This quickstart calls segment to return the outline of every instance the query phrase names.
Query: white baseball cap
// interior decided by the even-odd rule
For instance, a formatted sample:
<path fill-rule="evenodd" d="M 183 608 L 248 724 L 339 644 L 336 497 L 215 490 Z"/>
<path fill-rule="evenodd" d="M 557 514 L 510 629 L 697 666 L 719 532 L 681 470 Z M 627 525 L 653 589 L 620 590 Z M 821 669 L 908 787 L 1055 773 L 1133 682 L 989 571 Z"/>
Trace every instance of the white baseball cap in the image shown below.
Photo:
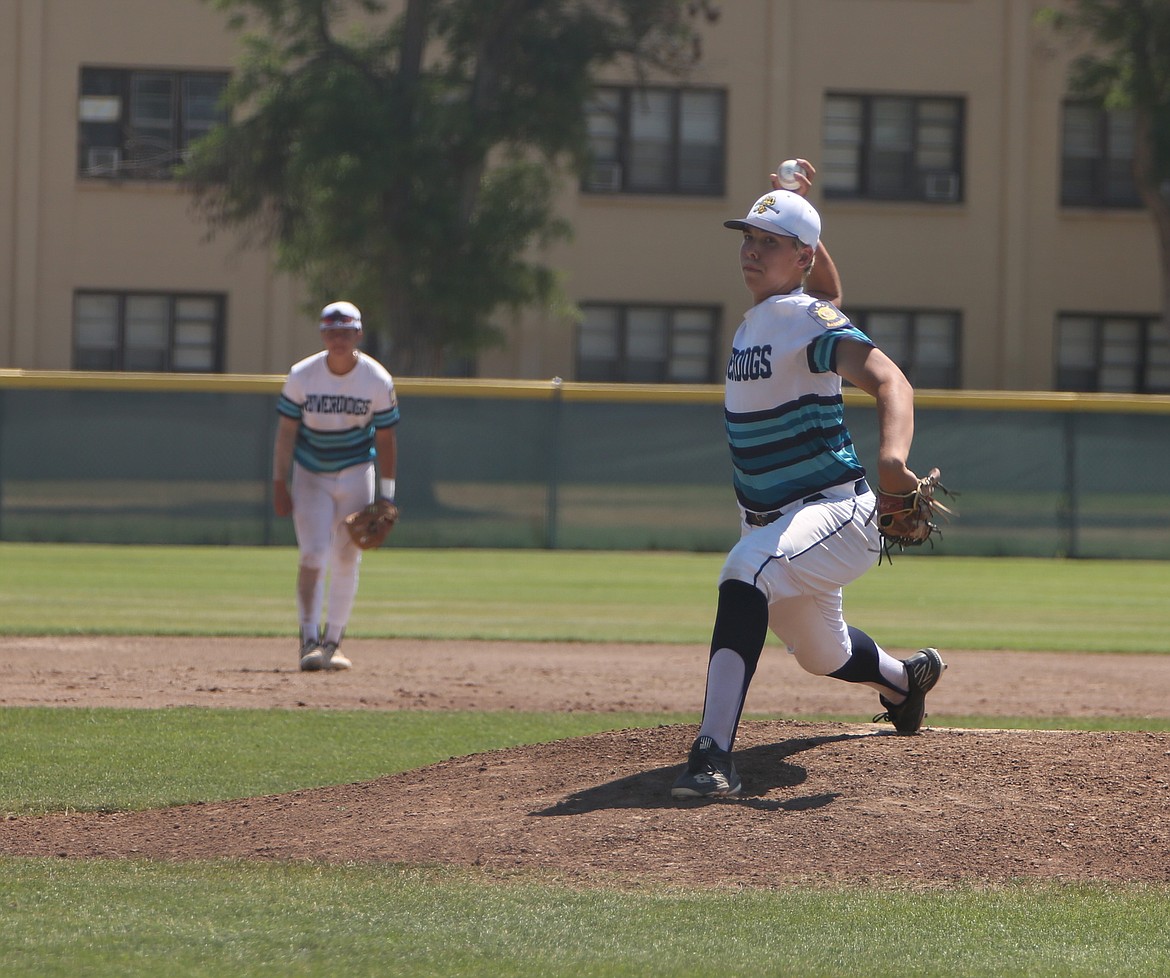
<path fill-rule="evenodd" d="M 320 315 L 320 328 L 324 330 L 334 328 L 346 328 L 358 330 L 362 329 L 361 311 L 352 303 L 345 301 L 336 301 L 325 306 Z"/>
<path fill-rule="evenodd" d="M 744 219 L 724 221 L 724 227 L 740 230 L 750 227 L 784 236 L 794 237 L 812 248 L 816 248 L 821 230 L 821 221 L 818 212 L 803 196 L 786 190 L 772 190 L 760 197 L 752 206 Z"/>

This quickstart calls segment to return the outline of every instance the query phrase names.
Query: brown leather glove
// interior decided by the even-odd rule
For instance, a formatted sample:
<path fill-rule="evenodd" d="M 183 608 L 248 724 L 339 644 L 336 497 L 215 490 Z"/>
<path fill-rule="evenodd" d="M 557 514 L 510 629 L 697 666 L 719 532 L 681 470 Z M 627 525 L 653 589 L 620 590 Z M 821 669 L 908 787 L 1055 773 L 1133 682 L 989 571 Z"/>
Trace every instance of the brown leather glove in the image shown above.
<path fill-rule="evenodd" d="M 879 530 L 883 538 L 883 552 L 888 558 L 890 545 L 895 545 L 902 549 L 908 546 L 918 546 L 929 540 L 933 534 L 941 532 L 936 519 L 941 513 L 943 518 L 948 518 L 955 514 L 935 498 L 936 492 L 941 492 L 949 496 L 955 496 L 939 482 L 940 470 L 934 467 L 926 476 L 920 479 L 915 489 L 905 493 L 889 493 L 879 488 L 877 495 L 878 501 L 877 517 Z"/>
<path fill-rule="evenodd" d="M 399 511 L 395 504 L 385 499 L 380 499 L 345 518 L 346 529 L 355 545 L 364 550 L 373 549 L 381 545 L 388 535 L 398 519 Z"/>

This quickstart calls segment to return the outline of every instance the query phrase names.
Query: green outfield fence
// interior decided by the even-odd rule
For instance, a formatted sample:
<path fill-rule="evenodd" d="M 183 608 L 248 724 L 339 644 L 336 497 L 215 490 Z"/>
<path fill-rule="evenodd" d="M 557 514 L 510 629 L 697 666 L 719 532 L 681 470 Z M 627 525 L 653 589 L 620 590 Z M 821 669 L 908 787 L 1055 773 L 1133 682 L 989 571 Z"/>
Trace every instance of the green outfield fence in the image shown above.
<path fill-rule="evenodd" d="M 722 423 L 721 389 L 716 386 L 606 385 L 563 382 L 407 379 L 397 380 L 400 403 L 398 499 L 403 515 L 392 546 L 725 551 L 739 533 Z M 291 523 L 272 516 L 270 466 L 281 377 L 0 371 L 0 540 L 114 543 L 292 545 Z M 960 513 L 933 552 L 942 554 L 1170 558 L 1170 396 L 919 391 L 913 467 L 940 466 L 947 485 L 962 491 L 955 504 Z M 850 390 L 846 415 L 863 461 L 872 465 L 876 448 L 875 413 L 868 397 Z"/>

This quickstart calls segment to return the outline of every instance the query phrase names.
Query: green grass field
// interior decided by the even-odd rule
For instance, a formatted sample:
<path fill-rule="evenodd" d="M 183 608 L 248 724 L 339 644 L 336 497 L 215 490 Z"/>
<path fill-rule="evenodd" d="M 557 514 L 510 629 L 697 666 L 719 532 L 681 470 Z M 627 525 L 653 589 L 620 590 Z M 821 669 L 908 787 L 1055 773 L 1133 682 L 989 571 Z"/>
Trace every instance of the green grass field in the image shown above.
<path fill-rule="evenodd" d="M 692 643 L 709 641 L 721 555 L 654 552 L 482 550 L 415 550 L 390 548 L 366 554 L 350 636 Z M 911 554 L 870 572 L 846 590 L 846 614 L 892 647 L 916 647 L 925 641 L 943 648 L 1136 652 L 1165 652 L 1169 621 L 1170 562 L 960 558 Z M 291 548 L 132 547 L 0 543 L 0 634 L 136 634 L 285 635 L 296 632 L 293 588 L 296 556 Z"/>
<path fill-rule="evenodd" d="M 627 887 L 572 888 L 531 873 L 503 876 L 439 867 L 290 865 L 234 862 L 183 864 L 0 858 L 0 974 L 8 978 L 79 976 L 411 975 L 538 976 L 848 975 L 983 976 L 1146 976 L 1170 973 L 1170 887 L 1099 885 L 932 886 L 929 891 L 835 886 L 705 891 Z M 118 810 L 268 793 L 367 779 L 483 750 L 585 735 L 602 729 L 679 722 L 685 718 L 640 715 L 47 709 L 0 708 L 0 810 L 8 815 L 73 809 Z M 707 642 L 719 556 L 660 553 L 387 550 L 367 555 L 352 635 L 542 640 L 629 641 Z M 872 572 L 846 592 L 848 613 L 895 644 L 914 645 L 922 636 L 948 647 L 1165 653 L 1170 566 L 1162 563 L 924 558 L 916 555 Z M 289 634 L 295 554 L 287 548 L 178 548 L 0 544 L 0 634 Z"/>

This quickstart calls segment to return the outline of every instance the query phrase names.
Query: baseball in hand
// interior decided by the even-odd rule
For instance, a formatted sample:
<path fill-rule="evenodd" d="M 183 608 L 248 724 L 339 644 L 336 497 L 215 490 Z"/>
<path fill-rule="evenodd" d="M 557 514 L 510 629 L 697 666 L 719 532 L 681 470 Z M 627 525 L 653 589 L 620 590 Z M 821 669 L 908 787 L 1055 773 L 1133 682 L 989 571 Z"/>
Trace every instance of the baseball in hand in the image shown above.
<path fill-rule="evenodd" d="M 794 159 L 789 159 L 779 164 L 776 171 L 782 188 L 789 190 L 798 190 L 802 185 L 796 178 L 796 174 L 808 175 L 806 169 Z"/>

